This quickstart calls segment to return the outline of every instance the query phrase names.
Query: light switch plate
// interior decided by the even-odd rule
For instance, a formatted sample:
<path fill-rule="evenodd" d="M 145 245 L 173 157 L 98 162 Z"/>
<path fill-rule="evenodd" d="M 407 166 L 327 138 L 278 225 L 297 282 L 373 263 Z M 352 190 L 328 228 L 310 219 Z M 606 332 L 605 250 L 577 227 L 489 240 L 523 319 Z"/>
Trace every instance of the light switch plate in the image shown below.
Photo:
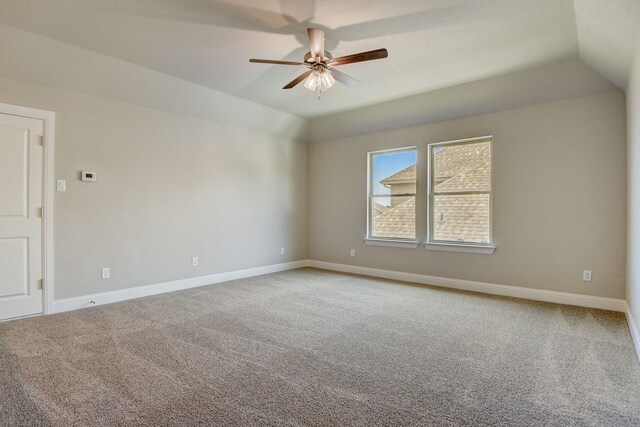
<path fill-rule="evenodd" d="M 62 192 L 66 191 L 66 180 L 60 179 L 58 180 L 57 181 L 57 191 Z"/>

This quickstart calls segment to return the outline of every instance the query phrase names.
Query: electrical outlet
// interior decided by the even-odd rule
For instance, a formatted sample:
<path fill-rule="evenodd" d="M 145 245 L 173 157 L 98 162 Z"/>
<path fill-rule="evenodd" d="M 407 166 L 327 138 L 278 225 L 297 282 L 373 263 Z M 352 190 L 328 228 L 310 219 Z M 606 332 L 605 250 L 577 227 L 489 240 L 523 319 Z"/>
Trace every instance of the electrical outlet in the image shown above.
<path fill-rule="evenodd" d="M 199 262 L 198 257 L 192 257 L 192 266 L 195 267 L 199 265 Z"/>
<path fill-rule="evenodd" d="M 104 279 L 109 279 L 110 277 L 110 269 L 109 267 L 105 267 L 101 269 L 101 278 Z"/>
<path fill-rule="evenodd" d="M 583 270 L 583 281 L 587 282 L 591 282 L 592 280 L 592 271 L 590 270 Z"/>
<path fill-rule="evenodd" d="M 283 255 L 285 254 L 285 248 L 281 248 L 280 250 L 280 254 Z"/>
<path fill-rule="evenodd" d="M 350 256 L 354 257 L 355 255 L 355 249 L 351 249 L 350 252 Z"/>

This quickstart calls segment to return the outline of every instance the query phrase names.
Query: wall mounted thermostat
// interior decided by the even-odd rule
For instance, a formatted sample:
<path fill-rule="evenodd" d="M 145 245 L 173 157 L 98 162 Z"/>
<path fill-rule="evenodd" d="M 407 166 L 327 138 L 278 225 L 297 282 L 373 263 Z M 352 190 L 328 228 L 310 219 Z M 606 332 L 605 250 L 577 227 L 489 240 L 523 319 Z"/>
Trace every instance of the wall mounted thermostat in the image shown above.
<path fill-rule="evenodd" d="M 96 180 L 96 173 L 91 171 L 82 171 L 81 173 L 81 177 L 82 181 L 87 182 L 95 182 Z"/>

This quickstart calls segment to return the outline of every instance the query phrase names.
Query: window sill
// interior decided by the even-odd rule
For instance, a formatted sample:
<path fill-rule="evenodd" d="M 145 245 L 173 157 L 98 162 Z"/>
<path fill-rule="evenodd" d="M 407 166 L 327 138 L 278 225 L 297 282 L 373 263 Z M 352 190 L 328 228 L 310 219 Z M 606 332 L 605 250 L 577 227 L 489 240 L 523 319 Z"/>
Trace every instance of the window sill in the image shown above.
<path fill-rule="evenodd" d="M 419 241 L 415 241 L 409 240 L 405 241 L 401 240 L 391 240 L 377 239 L 365 238 L 365 245 L 376 246 L 396 247 L 405 248 L 412 248 L 414 249 L 418 247 Z"/>
<path fill-rule="evenodd" d="M 424 245 L 427 250 L 445 251 L 465 253 L 473 253 L 490 255 L 493 254 L 496 248 L 495 246 L 473 245 L 458 244 L 442 243 L 435 243 L 425 242 Z"/>

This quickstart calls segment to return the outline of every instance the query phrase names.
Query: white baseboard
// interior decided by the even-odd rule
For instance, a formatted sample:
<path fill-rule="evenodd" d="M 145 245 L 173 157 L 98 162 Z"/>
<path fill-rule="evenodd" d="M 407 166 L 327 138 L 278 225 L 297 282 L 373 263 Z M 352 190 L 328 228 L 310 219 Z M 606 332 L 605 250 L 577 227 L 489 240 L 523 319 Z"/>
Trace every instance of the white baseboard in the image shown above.
<path fill-rule="evenodd" d="M 221 273 L 148 285 L 76 297 L 54 301 L 54 313 L 58 313 L 131 299 L 213 284 L 239 279 L 300 268 L 308 266 L 308 260 L 298 261 L 271 265 L 247 269 Z"/>
<path fill-rule="evenodd" d="M 196 287 L 305 267 L 313 267 L 322 269 L 416 283 L 504 296 L 609 310 L 627 313 L 629 319 L 630 314 L 625 300 L 520 287 L 448 278 L 350 265 L 311 260 L 301 260 L 293 262 L 284 263 L 172 281 L 64 299 L 54 301 L 54 312 L 56 313 L 146 296 Z M 634 339 L 640 342 L 636 327 Z"/>
<path fill-rule="evenodd" d="M 626 315 L 629 326 L 630 331 L 639 361 L 640 361 L 640 333 L 639 331 L 628 304 L 624 304 L 626 305 Z"/>
<path fill-rule="evenodd" d="M 483 293 L 570 305 L 602 309 L 621 312 L 626 312 L 626 300 L 545 290 L 487 283 L 425 275 L 386 270 L 357 266 L 309 260 L 308 266 L 323 269 L 395 280 Z"/>

